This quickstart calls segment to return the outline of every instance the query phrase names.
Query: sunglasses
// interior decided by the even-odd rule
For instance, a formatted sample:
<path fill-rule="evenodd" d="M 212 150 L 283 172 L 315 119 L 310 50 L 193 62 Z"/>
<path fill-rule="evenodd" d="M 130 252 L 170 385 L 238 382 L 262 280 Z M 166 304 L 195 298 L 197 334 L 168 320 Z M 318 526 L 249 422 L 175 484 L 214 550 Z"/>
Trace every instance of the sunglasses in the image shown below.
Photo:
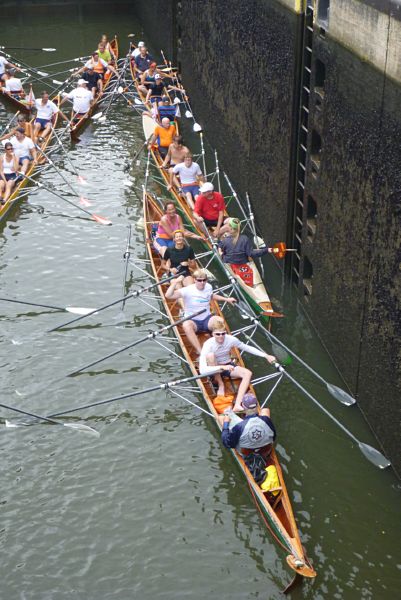
<path fill-rule="evenodd" d="M 214 332 L 214 335 L 220 337 L 222 337 L 226 335 L 226 332 Z"/>
<path fill-rule="evenodd" d="M 206 282 L 207 280 L 207 278 L 197 278 L 196 281 L 201 282 Z"/>

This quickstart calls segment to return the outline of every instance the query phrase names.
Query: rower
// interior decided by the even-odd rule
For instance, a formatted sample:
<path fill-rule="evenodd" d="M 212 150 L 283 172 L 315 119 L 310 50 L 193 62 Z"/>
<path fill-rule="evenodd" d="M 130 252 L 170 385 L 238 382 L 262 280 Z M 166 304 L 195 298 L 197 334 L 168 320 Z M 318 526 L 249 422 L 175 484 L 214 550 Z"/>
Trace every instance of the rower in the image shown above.
<path fill-rule="evenodd" d="M 57 105 L 49 99 L 49 95 L 47 91 L 42 91 L 40 100 L 35 100 L 35 105 L 37 112 L 36 118 L 34 122 L 33 134 L 32 137 L 35 142 L 40 131 L 42 132 L 41 137 L 37 138 L 41 141 L 49 134 L 52 127 L 52 118 L 60 111 Z"/>
<path fill-rule="evenodd" d="M 140 53 L 142 47 L 145 47 L 145 42 L 141 41 L 139 41 L 137 46 L 138 47 L 134 49 L 131 54 L 132 60 L 136 60 L 135 59 Z"/>
<path fill-rule="evenodd" d="M 221 396 L 225 396 L 225 389 L 222 374 L 229 377 L 241 379 L 236 398 L 234 408 L 237 412 L 242 410 L 242 400 L 249 387 L 252 376 L 252 371 L 244 367 L 235 365 L 232 361 L 231 354 L 232 349 L 236 348 L 242 352 L 247 352 L 253 355 L 265 358 L 270 364 L 276 361 L 275 357 L 259 350 L 252 346 L 245 344 L 234 336 L 227 333 L 225 327 L 225 323 L 223 319 L 216 316 L 211 325 L 210 329 L 213 336 L 204 343 L 201 352 L 199 362 L 199 371 L 201 374 L 208 371 L 213 366 L 222 366 L 222 372 L 214 375 L 218 388 L 217 395 Z"/>
<path fill-rule="evenodd" d="M 106 71 L 110 71 L 114 74 L 117 75 L 115 68 L 110 64 L 109 64 L 104 60 L 99 57 L 99 53 L 96 51 L 92 53 L 92 54 L 90 59 L 85 63 L 84 67 L 79 70 L 76 74 L 81 73 L 84 69 L 88 69 L 92 67 L 95 72 L 99 74 L 103 81 Z"/>
<path fill-rule="evenodd" d="M 157 65 L 156 62 L 151 62 L 149 66 L 140 76 L 140 83 L 138 86 L 139 91 L 146 95 L 150 89 L 150 85 L 155 83 L 155 78 L 157 73 L 156 69 Z M 159 78 L 160 80 L 160 75 Z"/>
<path fill-rule="evenodd" d="M 4 193 L 0 203 L 4 205 L 7 201 L 17 180 L 19 164 L 18 163 L 18 159 L 15 155 L 12 143 L 8 141 L 5 144 L 5 153 L 0 158 L 0 197 Z"/>
<path fill-rule="evenodd" d="M 168 95 L 164 95 L 159 101 L 157 105 L 158 120 L 159 118 L 160 122 L 162 118 L 167 117 L 169 118 L 171 122 L 180 116 L 179 113 L 179 108 L 176 104 L 171 104 L 170 99 Z M 172 85 L 168 88 L 172 90 Z M 182 162 L 181 160 L 177 162 Z"/>
<path fill-rule="evenodd" d="M 242 419 L 236 415 L 228 414 L 219 417 L 219 421 L 223 423 L 222 436 L 223 445 L 228 448 L 236 448 L 244 457 L 252 451 L 265 456 L 270 453 L 271 448 L 276 436 L 276 429 L 270 417 L 270 410 L 267 408 L 262 408 L 258 413 L 258 403 L 256 397 L 251 392 L 243 396 L 242 405 L 245 410 L 245 417 Z"/>
<path fill-rule="evenodd" d="M 168 190 L 172 189 L 174 175 L 178 175 L 180 179 L 180 185 L 190 208 L 194 209 L 194 198 L 195 200 L 199 193 L 199 182 L 204 183 L 205 180 L 201 170 L 198 164 L 193 161 L 193 155 L 189 152 L 185 156 L 184 161 L 174 166 L 170 175 L 170 181 L 167 188 Z"/>
<path fill-rule="evenodd" d="M 133 62 L 138 79 L 143 72 L 149 68 L 150 64 L 154 62 L 153 58 L 148 52 L 146 46 L 142 46 L 139 50 L 139 54 L 135 58 Z"/>
<path fill-rule="evenodd" d="M 173 140 L 173 138 L 176 133 L 176 129 L 174 124 L 171 124 L 169 119 L 166 117 L 162 119 L 161 125 L 156 126 L 148 144 L 148 149 L 150 150 L 153 144 L 158 140 L 158 149 L 160 154 L 162 158 L 166 157 L 169 147 Z"/>
<path fill-rule="evenodd" d="M 15 154 L 18 159 L 20 167 L 20 171 L 23 175 L 28 171 L 29 163 L 37 158 L 37 151 L 33 142 L 32 139 L 25 135 L 25 129 L 22 127 L 18 127 L 16 131 L 15 136 L 10 139 Z"/>
<path fill-rule="evenodd" d="M 4 56 L 0 56 L 0 81 L 2 84 L 5 80 L 5 75 L 6 69 L 10 69 L 12 68 L 19 71 L 21 70 L 15 65 L 7 60 Z"/>
<path fill-rule="evenodd" d="M 112 56 L 110 52 L 106 47 L 106 46 L 103 42 L 99 42 L 98 47 L 96 51 L 98 53 L 99 59 L 104 60 L 108 65 L 112 60 Z"/>
<path fill-rule="evenodd" d="M 195 283 L 191 273 L 196 269 L 195 254 L 193 248 L 186 242 L 183 230 L 177 229 L 173 234 L 173 246 L 166 248 L 161 266 L 170 275 L 179 274 L 183 276 L 182 284 L 184 287 Z M 177 283 L 176 290 L 178 287 Z"/>
<path fill-rule="evenodd" d="M 108 41 L 108 37 L 106 34 L 102 34 L 100 41 L 101 44 L 104 45 L 106 51 L 107 50 L 110 54 L 111 56 L 114 61 L 116 60 L 116 57 L 111 44 L 109 40 Z"/>
<path fill-rule="evenodd" d="M 10 138 L 15 135 L 18 128 L 23 128 L 26 136 L 30 137 L 31 133 L 31 126 L 25 115 L 22 113 L 18 113 L 17 116 L 17 123 L 15 127 L 7 133 L 0 137 L 0 141 Z"/>
<path fill-rule="evenodd" d="M 102 82 L 102 78 L 100 74 L 94 71 L 93 65 L 90 65 L 83 73 L 81 78 L 87 82 L 87 87 L 91 92 L 94 99 L 96 94 L 102 92 L 103 85 Z"/>
<path fill-rule="evenodd" d="M 60 106 L 68 99 L 73 100 L 73 105 L 72 109 L 73 113 L 72 118 L 75 120 L 79 119 L 89 111 L 94 101 L 93 97 L 92 92 L 87 89 L 87 81 L 84 79 L 79 79 L 77 83 L 77 87 L 69 93 L 63 93 L 63 99 L 60 104 Z"/>
<path fill-rule="evenodd" d="M 18 100 L 25 99 L 25 92 L 24 92 L 21 80 L 15 77 L 15 69 L 11 69 L 6 72 L 4 76 L 5 80 L 5 91 Z"/>
<path fill-rule="evenodd" d="M 241 224 L 239 218 L 227 218 L 224 227 L 227 227 L 227 233 L 219 242 L 219 250 L 222 256 L 223 262 L 233 265 L 243 265 L 249 262 L 249 257 L 257 258 L 274 251 L 266 246 L 264 248 L 254 249 L 251 240 L 245 235 L 240 233 L 241 229 Z"/>
<path fill-rule="evenodd" d="M 212 286 L 208 283 L 206 270 L 198 269 L 193 273 L 195 283 L 186 287 L 175 289 L 181 283 L 175 279 L 172 281 L 165 295 L 166 299 L 178 300 L 182 298 L 184 305 L 185 316 L 187 317 L 203 308 L 207 310 L 196 318 L 186 320 L 183 324 L 183 328 L 189 341 L 197 353 L 201 354 L 201 346 L 197 334 L 202 333 L 209 333 L 211 330 L 211 324 L 212 314 L 210 308 L 210 303 L 212 300 L 234 304 L 237 300 L 231 297 L 227 297 L 214 293 Z M 177 279 L 184 280 L 181 277 Z"/>
<path fill-rule="evenodd" d="M 223 223 L 224 214 L 226 208 L 224 198 L 221 193 L 214 191 L 213 183 L 207 182 L 201 186 L 200 191 L 201 193 L 196 200 L 193 214 L 194 219 L 198 226 L 202 226 L 203 223 L 208 227 L 215 227 L 213 234 L 217 237 L 220 233 L 220 229 Z"/>
<path fill-rule="evenodd" d="M 175 135 L 172 142 L 169 147 L 167 154 L 161 165 L 161 169 L 168 169 L 169 173 L 173 175 L 173 184 L 178 188 L 180 184 L 173 172 L 174 166 L 183 162 L 185 158 L 186 154 L 190 153 L 190 151 L 183 143 L 183 139 L 181 135 Z"/>
<path fill-rule="evenodd" d="M 194 239 L 203 240 L 202 236 L 187 230 L 184 228 L 181 216 L 177 214 L 175 202 L 169 201 L 164 204 L 164 213 L 158 224 L 156 235 L 153 244 L 158 253 L 163 257 L 166 250 L 166 248 L 171 248 L 175 245 L 173 239 L 174 231 L 178 230 L 183 232 L 184 236 Z"/>

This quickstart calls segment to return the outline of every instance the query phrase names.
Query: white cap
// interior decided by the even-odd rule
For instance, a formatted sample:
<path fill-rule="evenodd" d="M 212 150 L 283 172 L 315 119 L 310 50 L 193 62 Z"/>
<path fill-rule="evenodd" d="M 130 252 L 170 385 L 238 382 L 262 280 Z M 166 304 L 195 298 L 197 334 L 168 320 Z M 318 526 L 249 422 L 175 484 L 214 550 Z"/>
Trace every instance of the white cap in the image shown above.
<path fill-rule="evenodd" d="M 77 85 L 87 84 L 87 81 L 81 78 L 81 79 L 78 80 Z"/>
<path fill-rule="evenodd" d="M 155 81 L 157 79 L 161 79 L 161 76 L 158 74 L 155 75 Z"/>
<path fill-rule="evenodd" d="M 138 47 L 142 47 L 146 45 L 145 44 L 143 41 L 139 41 L 138 43 Z"/>
<path fill-rule="evenodd" d="M 214 187 L 212 183 L 208 182 L 205 182 L 200 188 L 200 192 L 203 193 L 212 192 L 214 191 Z"/>

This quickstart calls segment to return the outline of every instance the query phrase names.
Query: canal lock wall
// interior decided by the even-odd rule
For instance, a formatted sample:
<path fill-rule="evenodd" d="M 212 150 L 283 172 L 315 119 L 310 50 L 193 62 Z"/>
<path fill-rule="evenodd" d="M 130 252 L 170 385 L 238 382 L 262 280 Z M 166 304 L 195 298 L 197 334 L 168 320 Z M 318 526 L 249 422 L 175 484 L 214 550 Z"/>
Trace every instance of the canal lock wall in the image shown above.
<path fill-rule="evenodd" d="M 388 0 L 319 0 L 250 0 L 246 2 L 183 0 L 149 0 L 135 5 L 137 15 L 155 48 L 162 48 L 179 66 L 198 121 L 204 124 L 211 144 L 218 150 L 220 163 L 241 195 L 249 191 L 262 237 L 272 242 L 281 239 L 298 250 L 287 259 L 285 269 L 303 306 L 397 472 L 401 474 L 400 432 L 401 364 L 400 336 L 401 259 L 401 38 L 400 7 Z"/>

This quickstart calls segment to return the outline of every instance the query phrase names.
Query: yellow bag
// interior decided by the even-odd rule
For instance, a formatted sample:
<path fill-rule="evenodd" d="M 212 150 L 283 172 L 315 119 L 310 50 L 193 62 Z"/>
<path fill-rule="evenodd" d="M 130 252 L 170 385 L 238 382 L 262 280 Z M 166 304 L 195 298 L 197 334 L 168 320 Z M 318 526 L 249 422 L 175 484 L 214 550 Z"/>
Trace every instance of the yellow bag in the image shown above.
<path fill-rule="evenodd" d="M 275 465 L 270 465 L 265 468 L 267 475 L 261 486 L 260 486 L 262 490 L 267 491 L 280 487 L 280 483 L 277 471 Z M 280 489 L 272 492 L 273 495 L 276 496 L 280 493 Z"/>
<path fill-rule="evenodd" d="M 225 409 L 226 409 L 232 406 L 232 403 L 234 399 L 234 395 L 219 396 L 221 395 L 217 396 L 212 400 L 214 407 L 219 414 L 223 414 Z"/>

